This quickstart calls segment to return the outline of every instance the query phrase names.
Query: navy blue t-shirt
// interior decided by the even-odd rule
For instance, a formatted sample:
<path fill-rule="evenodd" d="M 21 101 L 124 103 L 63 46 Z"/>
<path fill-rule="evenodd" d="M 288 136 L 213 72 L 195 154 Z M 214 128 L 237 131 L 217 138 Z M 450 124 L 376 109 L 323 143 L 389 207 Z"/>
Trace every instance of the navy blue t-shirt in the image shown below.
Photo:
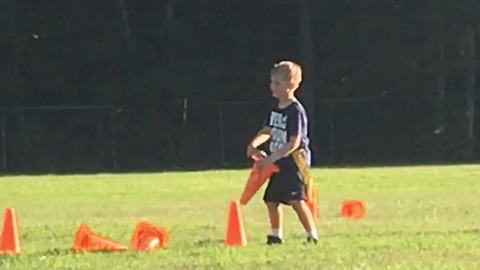
<path fill-rule="evenodd" d="M 309 147 L 308 126 L 308 120 L 306 112 L 304 108 L 300 102 L 296 101 L 284 108 L 278 108 L 278 102 L 273 105 L 264 121 L 264 126 L 267 126 L 271 128 L 269 148 L 270 154 L 284 146 L 288 142 L 290 137 L 299 134 L 301 135 L 301 142 L 298 150 L 302 151 L 306 162 L 309 166 L 311 163 L 311 152 Z M 277 165 L 281 166 L 292 161 L 291 154 L 289 156 L 281 159 L 276 162 Z"/>

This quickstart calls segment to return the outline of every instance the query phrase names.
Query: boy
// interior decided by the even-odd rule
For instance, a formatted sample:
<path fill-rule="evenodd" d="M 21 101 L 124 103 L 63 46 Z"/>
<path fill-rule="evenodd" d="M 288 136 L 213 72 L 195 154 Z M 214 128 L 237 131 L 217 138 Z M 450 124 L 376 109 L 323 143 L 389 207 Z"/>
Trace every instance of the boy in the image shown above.
<path fill-rule="evenodd" d="M 271 109 L 264 123 L 264 127 L 260 130 L 247 147 L 247 157 L 261 157 L 259 164 L 260 170 L 272 163 L 278 166 L 280 172 L 272 174 L 263 197 L 268 210 L 270 220 L 271 230 L 267 237 L 267 244 L 283 244 L 282 230 L 283 214 L 280 204 L 291 205 L 296 212 L 301 223 L 306 231 L 307 242 L 317 243 L 318 238 L 311 212 L 305 201 L 305 183 L 298 166 L 293 156 L 302 156 L 305 162 L 310 166 L 310 155 L 307 120 L 307 116 L 304 108 L 296 98 L 295 93 L 302 79 L 302 71 L 300 66 L 290 61 L 283 61 L 274 65 L 270 72 L 271 81 L 270 86 L 272 96 L 278 100 Z M 269 156 L 256 148 L 270 139 L 269 151 Z"/>

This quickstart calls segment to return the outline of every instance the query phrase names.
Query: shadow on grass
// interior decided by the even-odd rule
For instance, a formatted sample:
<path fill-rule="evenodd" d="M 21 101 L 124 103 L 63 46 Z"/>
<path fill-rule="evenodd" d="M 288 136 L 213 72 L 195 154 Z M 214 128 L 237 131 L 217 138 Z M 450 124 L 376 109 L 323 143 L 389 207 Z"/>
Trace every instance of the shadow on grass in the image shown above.
<path fill-rule="evenodd" d="M 158 173 L 181 172 L 198 172 L 224 170 L 249 170 L 252 164 L 250 160 L 245 159 L 245 161 L 234 164 L 193 165 L 187 166 L 182 164 L 167 166 L 160 168 L 156 167 L 146 168 L 133 168 L 115 169 L 115 170 L 107 168 L 90 170 L 88 169 L 69 169 L 27 170 L 0 172 L 0 176 L 38 176 L 47 174 L 52 175 L 80 175 L 103 174 L 143 174 Z M 470 165 L 480 165 L 480 160 L 473 160 L 475 161 L 442 162 L 369 162 L 347 163 L 337 162 L 339 163 L 333 164 L 327 163 L 315 164 L 311 168 L 318 169 L 334 169 L 357 168 L 383 168 L 390 167 L 394 168 L 409 167 L 447 166 Z"/>
<path fill-rule="evenodd" d="M 44 251 L 38 251 L 30 253 L 23 253 L 16 255 L 0 254 L 0 270 L 2 265 L 12 262 L 23 257 L 38 258 L 41 260 L 43 257 L 64 256 L 70 256 L 72 255 L 81 256 L 85 254 L 96 254 L 119 253 L 124 253 L 128 251 L 126 250 L 122 252 L 103 251 L 83 252 L 75 252 L 70 248 L 52 248 Z"/>
<path fill-rule="evenodd" d="M 42 252 L 31 253 L 36 255 L 39 256 L 43 256 L 72 255 L 78 255 L 80 256 L 86 254 L 103 254 L 120 253 L 124 253 L 130 251 L 127 249 L 123 251 L 115 251 L 101 250 L 93 251 L 75 252 L 70 248 L 64 248 L 60 249 L 56 248 L 52 248 Z"/>
<path fill-rule="evenodd" d="M 17 255 L 5 254 L 0 254 L 0 269 L 2 269 L 2 265 L 13 263 L 17 260 L 23 258 L 37 258 L 41 260 L 43 257 L 66 256 L 80 256 L 88 254 L 115 254 L 119 253 L 126 254 L 129 256 L 135 257 L 148 252 L 141 252 L 128 249 L 124 251 L 114 251 L 116 252 L 99 250 L 100 251 L 75 252 L 70 248 L 52 248 L 47 250 L 41 251 L 37 251 L 29 253 L 22 253 Z M 192 243 L 192 246 L 195 247 L 202 248 L 223 245 L 223 239 L 200 239 Z"/>
<path fill-rule="evenodd" d="M 397 236 L 401 237 L 416 236 L 427 236 L 442 235 L 465 234 L 480 234 L 480 229 L 468 229 L 464 230 L 460 230 L 438 231 L 418 231 L 414 232 L 402 231 L 378 232 L 354 233 L 342 233 L 326 234 L 322 237 L 328 238 L 345 237 L 353 238 L 351 237 L 382 237 Z"/>
<path fill-rule="evenodd" d="M 3 254 L 0 254 L 0 269 L 2 269 L 2 265 L 7 264 L 16 260 L 20 255 Z"/>
<path fill-rule="evenodd" d="M 201 240 L 194 241 L 193 244 L 194 246 L 199 247 L 206 247 L 216 245 L 223 245 L 224 241 L 223 239 L 199 239 Z"/>
<path fill-rule="evenodd" d="M 354 233 L 335 233 L 322 235 L 321 238 L 330 238 L 345 237 L 349 238 L 358 237 L 388 237 L 393 236 L 397 237 L 420 236 L 445 235 L 462 234 L 471 234 L 480 235 L 480 229 L 467 229 L 465 230 L 433 231 L 424 231 L 410 232 L 402 231 L 380 232 Z M 105 251 L 81 252 L 76 253 L 70 248 L 64 248 L 60 249 L 56 248 L 52 248 L 45 251 L 41 251 L 25 254 L 14 255 L 4 254 L 0 254 L 0 270 L 2 265 L 12 262 L 23 256 L 34 257 L 39 257 L 71 255 L 96 254 L 127 253 L 133 256 L 138 256 L 139 252 L 127 250 L 120 252 Z M 221 239 L 200 239 L 193 242 L 193 246 L 196 247 L 202 248 L 214 246 L 223 246 L 225 240 Z M 295 235 L 299 238 L 303 238 L 303 235 Z"/>

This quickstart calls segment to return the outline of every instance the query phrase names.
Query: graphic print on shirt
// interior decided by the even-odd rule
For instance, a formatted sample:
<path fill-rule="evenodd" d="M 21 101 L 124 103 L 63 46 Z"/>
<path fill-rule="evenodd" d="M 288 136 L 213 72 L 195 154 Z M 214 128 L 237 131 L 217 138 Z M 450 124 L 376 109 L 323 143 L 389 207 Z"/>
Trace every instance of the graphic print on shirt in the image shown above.
<path fill-rule="evenodd" d="M 272 111 L 270 117 L 269 125 L 272 127 L 271 130 L 271 136 L 270 151 L 273 152 L 279 149 L 284 146 L 287 142 L 287 117 L 280 113 Z"/>

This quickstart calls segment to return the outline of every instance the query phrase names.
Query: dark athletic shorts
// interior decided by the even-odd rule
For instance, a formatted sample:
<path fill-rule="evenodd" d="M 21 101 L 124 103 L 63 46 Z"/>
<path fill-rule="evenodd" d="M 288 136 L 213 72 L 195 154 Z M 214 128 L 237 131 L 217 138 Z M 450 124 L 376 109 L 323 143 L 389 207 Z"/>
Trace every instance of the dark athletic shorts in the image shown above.
<path fill-rule="evenodd" d="M 279 172 L 271 175 L 270 179 L 264 194 L 263 200 L 266 202 L 275 202 L 282 203 L 288 205 L 289 201 L 296 200 L 305 200 L 305 185 L 301 175 L 296 164 L 293 159 L 285 158 L 275 164 L 279 167 Z"/>

